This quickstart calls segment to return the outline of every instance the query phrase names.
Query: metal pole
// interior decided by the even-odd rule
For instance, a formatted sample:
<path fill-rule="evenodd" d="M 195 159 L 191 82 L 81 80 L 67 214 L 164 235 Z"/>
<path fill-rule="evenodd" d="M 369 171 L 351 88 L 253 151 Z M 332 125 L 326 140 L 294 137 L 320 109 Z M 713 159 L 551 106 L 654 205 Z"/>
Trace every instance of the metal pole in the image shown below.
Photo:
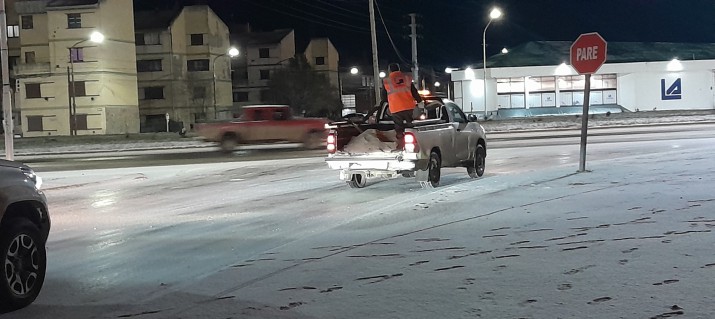
<path fill-rule="evenodd" d="M 411 17 L 411 25 L 410 23 L 411 31 L 411 36 L 410 34 L 412 45 L 412 62 L 413 66 L 412 71 L 415 82 L 418 90 L 422 88 L 420 79 L 419 70 L 418 58 L 417 43 L 417 32 L 416 15 L 417 14 L 413 13 L 408 15 Z"/>
<path fill-rule="evenodd" d="M 68 115 L 69 127 L 70 135 L 72 135 L 72 87 L 71 74 L 71 70 L 69 66 L 67 66 L 68 96 Z"/>
<path fill-rule="evenodd" d="M 77 113 L 76 96 L 75 76 L 74 73 L 74 58 L 71 53 L 74 46 L 69 49 L 70 54 L 69 58 L 70 58 L 71 89 L 72 109 L 70 116 L 71 116 L 71 120 L 70 135 L 77 136 L 76 121 L 76 111 Z"/>
<path fill-rule="evenodd" d="M 378 52 L 376 30 L 375 15 L 374 0 L 369 0 L 369 9 L 371 32 L 372 50 L 373 56 L 372 58 L 373 62 L 373 85 L 375 97 L 375 106 L 380 102 L 380 87 L 376 84 L 379 83 L 379 71 Z"/>
<path fill-rule="evenodd" d="M 485 28 L 483 34 L 483 71 L 484 81 L 483 86 L 484 92 L 483 90 L 484 98 L 483 96 L 484 104 L 484 115 L 486 119 L 487 109 L 487 77 L 486 64 L 487 60 L 486 51 L 486 33 L 488 28 L 492 21 L 491 17 Z"/>
<path fill-rule="evenodd" d="M 212 68 L 213 66 L 213 101 L 214 119 L 217 119 L 217 100 L 216 102 L 217 97 L 216 90 L 217 90 L 217 86 L 216 84 L 217 80 L 216 67 L 216 63 L 217 59 L 221 57 L 227 55 L 224 53 L 214 58 Z"/>
<path fill-rule="evenodd" d="M 590 86 L 591 74 L 585 74 L 585 84 L 584 101 L 582 119 L 581 139 L 580 152 L 580 157 L 579 168 L 578 172 L 586 172 L 585 164 L 586 166 L 586 148 L 587 144 L 588 122 L 589 111 L 590 95 Z"/>
<path fill-rule="evenodd" d="M 10 85 L 9 72 L 8 38 L 7 29 L 7 23 L 5 7 L 5 0 L 0 0 L 0 41 L 2 77 L 3 84 L 2 97 L 2 102 L 4 118 L 4 128 L 6 159 L 9 160 L 14 160 L 14 129 L 12 109 L 12 93 Z"/>

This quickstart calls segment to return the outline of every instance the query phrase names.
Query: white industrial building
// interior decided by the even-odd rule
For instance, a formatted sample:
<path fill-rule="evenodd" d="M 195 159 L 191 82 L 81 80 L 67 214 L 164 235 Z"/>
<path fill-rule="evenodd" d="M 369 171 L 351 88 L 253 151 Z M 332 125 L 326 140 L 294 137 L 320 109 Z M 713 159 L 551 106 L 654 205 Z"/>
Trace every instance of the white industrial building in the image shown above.
<path fill-rule="evenodd" d="M 622 43 L 608 43 L 608 55 L 606 63 L 592 76 L 590 103 L 594 111 L 618 108 L 625 111 L 680 110 L 715 110 L 715 44 L 639 43 Z M 488 57 L 486 73 L 486 109 L 485 102 L 484 72 L 481 65 L 453 71 L 451 75 L 452 85 L 452 98 L 468 113 L 486 114 L 490 116 L 510 114 L 532 115 L 570 113 L 578 111 L 583 106 L 585 77 L 577 74 L 569 64 L 569 41 L 529 42 L 506 53 Z"/>

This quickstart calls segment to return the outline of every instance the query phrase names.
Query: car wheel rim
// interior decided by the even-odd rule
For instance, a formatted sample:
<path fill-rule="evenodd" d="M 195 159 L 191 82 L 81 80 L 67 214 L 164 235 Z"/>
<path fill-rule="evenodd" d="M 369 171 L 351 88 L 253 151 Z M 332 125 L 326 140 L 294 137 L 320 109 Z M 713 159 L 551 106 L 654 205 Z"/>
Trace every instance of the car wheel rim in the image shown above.
<path fill-rule="evenodd" d="M 4 268 L 5 278 L 12 293 L 21 297 L 31 293 L 37 281 L 39 269 L 39 259 L 37 247 L 33 239 L 29 236 L 25 234 L 20 234 L 13 239 L 7 251 L 5 259 Z"/>

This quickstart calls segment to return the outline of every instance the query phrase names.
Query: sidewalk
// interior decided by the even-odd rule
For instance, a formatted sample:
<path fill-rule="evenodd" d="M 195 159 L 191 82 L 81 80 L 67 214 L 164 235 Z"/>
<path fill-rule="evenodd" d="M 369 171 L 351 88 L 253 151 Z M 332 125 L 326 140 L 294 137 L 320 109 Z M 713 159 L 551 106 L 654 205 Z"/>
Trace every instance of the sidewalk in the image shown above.
<path fill-rule="evenodd" d="M 149 151 L 197 149 L 215 147 L 214 143 L 205 142 L 198 137 L 190 134 L 184 138 L 175 133 L 144 133 L 140 134 L 104 136 L 84 136 L 72 137 L 64 136 L 15 139 L 15 154 L 19 156 L 37 156 L 67 154 L 102 153 L 137 151 Z M 589 118 L 589 127 L 605 127 L 700 123 L 715 123 L 715 110 L 703 110 L 701 111 L 665 111 L 622 113 L 607 115 L 594 115 Z M 481 122 L 487 133 L 566 129 L 580 129 L 582 118 L 575 116 L 553 116 L 546 117 L 485 121 Z M 4 156 L 4 144 L 0 143 L 0 150 Z"/>

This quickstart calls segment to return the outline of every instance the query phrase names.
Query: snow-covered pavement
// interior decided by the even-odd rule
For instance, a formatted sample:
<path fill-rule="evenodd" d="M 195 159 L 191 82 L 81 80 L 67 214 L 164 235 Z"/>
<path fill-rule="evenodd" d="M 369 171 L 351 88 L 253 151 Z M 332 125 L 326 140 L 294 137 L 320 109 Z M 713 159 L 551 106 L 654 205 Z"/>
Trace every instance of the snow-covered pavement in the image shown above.
<path fill-rule="evenodd" d="M 578 145 L 495 149 L 488 152 L 486 177 L 472 181 L 461 168 L 443 171 L 442 187 L 424 191 L 412 180 L 402 179 L 374 182 L 364 189 L 353 190 L 337 180 L 337 173 L 326 169 L 321 159 L 305 159 L 165 167 L 45 173 L 46 190 L 52 205 L 53 229 L 48 247 L 50 260 L 47 283 L 36 305 L 2 317 L 13 318 L 545 318 L 710 318 L 715 309 L 711 301 L 715 275 L 715 171 L 715 138 L 595 144 L 589 146 L 589 173 L 575 174 L 578 163 Z"/>

